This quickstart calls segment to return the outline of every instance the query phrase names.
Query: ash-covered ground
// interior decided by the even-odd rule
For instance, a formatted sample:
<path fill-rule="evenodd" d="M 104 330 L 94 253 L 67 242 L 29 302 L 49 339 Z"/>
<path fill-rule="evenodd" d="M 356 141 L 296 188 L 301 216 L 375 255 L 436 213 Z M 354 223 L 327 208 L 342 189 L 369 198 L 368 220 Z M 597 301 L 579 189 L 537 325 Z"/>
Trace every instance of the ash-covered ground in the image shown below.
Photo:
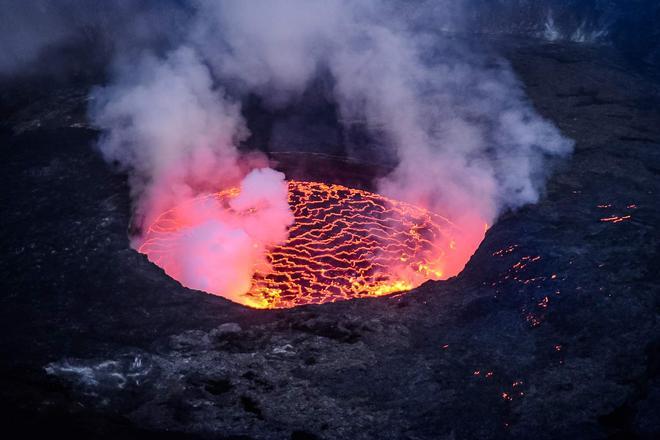
<path fill-rule="evenodd" d="M 25 82 L 4 88 L 2 100 L 2 261 L 0 397 L 5 428 L 28 434 L 65 434 L 89 438 L 290 438 L 294 439 L 355 438 L 656 438 L 660 433 L 660 343 L 659 306 L 660 81 L 632 66 L 613 49 L 586 45 L 509 41 L 500 43 L 537 109 L 577 143 L 571 158 L 557 162 L 541 202 L 500 217 L 460 276 L 395 296 L 281 310 L 251 310 L 218 297 L 183 288 L 128 245 L 127 228 L 131 220 L 126 177 L 112 170 L 93 149 L 98 134 L 85 120 L 87 82 Z M 316 127 L 294 117 L 288 120 L 310 129 L 301 140 L 277 138 L 288 132 L 252 116 L 255 142 L 301 151 L 331 151 L 344 138 L 320 121 Z M 351 167 L 338 166 L 344 183 L 351 178 Z M 288 154 L 285 167 L 296 168 L 297 156 Z M 325 140 L 326 146 L 310 145 L 309 139 Z"/>

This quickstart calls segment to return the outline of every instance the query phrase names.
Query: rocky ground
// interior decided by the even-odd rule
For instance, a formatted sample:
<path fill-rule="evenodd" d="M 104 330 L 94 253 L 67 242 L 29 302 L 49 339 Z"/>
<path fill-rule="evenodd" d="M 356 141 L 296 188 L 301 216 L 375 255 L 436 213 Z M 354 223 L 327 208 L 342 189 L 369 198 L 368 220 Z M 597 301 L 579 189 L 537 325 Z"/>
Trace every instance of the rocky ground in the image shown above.
<path fill-rule="evenodd" d="M 4 425 L 31 434 L 68 433 L 88 437 L 251 438 L 259 439 L 404 438 L 656 438 L 660 433 L 660 340 L 659 307 L 660 80 L 630 67 L 615 51 L 601 47 L 503 42 L 500 46 L 517 71 L 537 109 L 577 142 L 573 158 L 557 164 L 541 203 L 504 215 L 491 229 L 462 274 L 446 282 L 428 283 L 408 294 L 276 311 L 249 310 L 220 298 L 185 289 L 128 247 L 129 201 L 125 178 L 108 167 L 92 149 L 98 133 L 85 125 L 85 87 L 40 85 L 3 91 L 1 144 L 3 149 L 0 277 L 3 281 L 0 312 L 1 398 Z"/>

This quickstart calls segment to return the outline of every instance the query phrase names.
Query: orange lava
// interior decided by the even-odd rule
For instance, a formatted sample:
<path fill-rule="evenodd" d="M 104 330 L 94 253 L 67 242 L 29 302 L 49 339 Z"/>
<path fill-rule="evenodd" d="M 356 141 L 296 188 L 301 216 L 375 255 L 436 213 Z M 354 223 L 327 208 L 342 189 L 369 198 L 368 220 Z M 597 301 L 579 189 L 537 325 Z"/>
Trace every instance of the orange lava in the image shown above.
<path fill-rule="evenodd" d="M 459 229 L 445 218 L 421 208 L 373 193 L 339 185 L 302 181 L 288 181 L 288 199 L 295 218 L 286 243 L 268 250 L 267 258 L 271 269 L 256 268 L 251 288 L 240 300 L 243 304 L 257 308 L 284 308 L 307 304 L 331 302 L 359 297 L 379 296 L 411 289 L 430 279 L 444 279 L 456 274 L 465 263 L 465 251 L 458 249 L 461 244 Z M 139 251 L 147 255 L 150 260 L 168 271 L 168 234 L 175 232 L 181 227 L 174 212 L 180 207 L 162 214 L 150 228 Z M 232 189 L 196 199 L 191 203 L 213 196 L 227 207 L 227 201 L 238 194 L 238 189 Z"/>
<path fill-rule="evenodd" d="M 631 215 L 626 215 L 624 216 L 614 216 L 603 218 L 600 219 L 601 222 L 605 222 L 618 223 L 631 219 Z"/>

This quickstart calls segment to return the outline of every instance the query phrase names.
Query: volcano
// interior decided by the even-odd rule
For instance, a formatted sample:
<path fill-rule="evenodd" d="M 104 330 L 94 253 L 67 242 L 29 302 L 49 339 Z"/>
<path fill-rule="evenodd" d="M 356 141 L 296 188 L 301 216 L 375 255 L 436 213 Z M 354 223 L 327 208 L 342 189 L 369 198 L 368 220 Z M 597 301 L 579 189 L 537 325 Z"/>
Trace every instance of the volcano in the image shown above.
<path fill-rule="evenodd" d="M 335 184 L 293 180 L 288 182 L 288 200 L 295 217 L 286 242 L 269 250 L 267 254 L 268 267 L 257 268 L 249 293 L 241 296 L 243 304 L 257 308 L 286 308 L 299 305 L 331 302 L 365 296 L 379 296 L 412 289 L 429 280 L 440 280 L 456 274 L 465 264 L 468 254 L 458 247 L 464 245 L 463 232 L 449 220 L 433 212 L 371 192 Z M 231 210 L 228 201 L 240 194 L 239 188 L 232 188 L 215 194 L 199 197 L 165 212 L 149 227 L 144 243 L 138 249 L 153 262 L 164 269 L 173 278 L 181 280 L 182 265 L 173 249 L 173 243 L 191 228 L 189 212 L 211 209 L 218 203 L 227 211 Z M 222 296 L 223 291 L 209 291 Z"/>
<path fill-rule="evenodd" d="M 0 141 L 3 146 L 0 280 L 0 409 L 6 429 L 28 438 L 107 439 L 512 439 L 660 439 L 660 122 L 660 39 L 655 2 L 576 1 L 428 2 L 202 2 L 141 0 L 121 3 L 119 20 L 106 12 L 120 2 L 47 1 L 4 2 L 0 70 L 9 63 L 15 76 L 0 78 Z M 188 270 L 204 262 L 218 280 L 242 270 L 240 295 L 184 281 L 175 253 L 177 242 L 199 223 L 190 213 L 207 210 L 233 220 L 220 234 L 190 233 L 195 243 L 186 250 L 213 251 L 233 231 L 242 231 L 241 253 L 257 244 L 258 258 L 238 261 L 230 251 L 215 259 L 192 253 Z M 540 116 L 576 143 L 570 156 L 527 155 L 548 143 Z M 269 167 L 277 185 L 258 186 L 272 197 L 247 198 L 246 176 Z M 435 18 L 451 9 L 451 3 L 473 6 L 456 26 L 446 27 Z M 38 40 L 48 43 L 28 71 L 18 69 L 10 50 L 25 58 Z M 269 242 L 249 233 L 274 229 L 274 206 L 288 214 Z M 482 176 L 490 170 L 497 179 L 455 179 L 459 170 Z M 543 184 L 532 202 L 534 186 L 517 185 L 521 174 Z M 351 7 L 340 15 L 317 12 L 324 4 Z M 163 20 L 168 6 L 187 6 L 182 15 Z M 511 200 L 496 194 L 530 201 L 487 215 Z M 435 162 L 424 146 L 439 138 L 434 150 L 446 152 Z M 363 114 L 366 99 L 382 104 L 369 107 L 386 121 Z M 53 42 L 63 24 L 76 38 Z M 141 14 L 129 6 L 149 3 L 155 14 Z M 396 57 L 413 44 L 420 57 Z M 211 27 L 191 26 L 184 17 L 202 20 Z M 212 15 L 209 10 L 222 3 L 233 7 Z M 410 106 L 410 97 L 421 98 L 429 105 Z M 428 197 L 451 191 L 458 197 Z M 241 219 L 258 227 L 241 228 Z"/>

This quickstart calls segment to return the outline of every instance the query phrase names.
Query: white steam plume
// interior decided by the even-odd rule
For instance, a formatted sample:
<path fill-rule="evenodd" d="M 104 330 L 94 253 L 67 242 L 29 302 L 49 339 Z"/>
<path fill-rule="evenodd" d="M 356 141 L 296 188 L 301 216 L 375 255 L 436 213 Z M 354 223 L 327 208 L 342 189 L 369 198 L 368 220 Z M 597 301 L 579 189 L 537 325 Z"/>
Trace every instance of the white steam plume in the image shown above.
<path fill-rule="evenodd" d="M 268 272 L 269 264 L 265 257 L 265 250 L 285 240 L 287 236 L 286 227 L 294 222 L 287 200 L 287 186 L 283 174 L 267 168 L 252 170 L 241 182 L 240 194 L 230 201 L 231 210 L 224 209 L 215 198 L 207 198 L 203 204 L 192 203 L 176 210 L 174 217 L 182 227 L 176 233 L 170 234 L 170 261 L 164 267 L 168 274 L 179 281 L 185 286 L 224 296 L 236 301 L 249 304 L 249 300 L 241 297 L 250 289 L 254 271 Z"/>
<path fill-rule="evenodd" d="M 106 159 L 117 163 L 128 173 L 135 204 L 134 221 L 142 231 L 133 238 L 135 247 L 142 245 L 143 234 L 159 215 L 202 194 L 215 192 L 241 182 L 241 194 L 231 201 L 231 212 L 216 203 L 206 203 L 203 209 L 174 210 L 174 217 L 182 227 L 172 238 L 172 261 L 165 269 L 172 276 L 187 286 L 239 300 L 250 288 L 250 282 L 255 270 L 267 266 L 265 250 L 287 239 L 286 228 L 294 221 L 287 199 L 287 187 L 282 174 L 269 169 L 255 169 L 245 176 L 246 169 L 266 162 L 254 157 L 241 158 L 235 144 L 248 134 L 237 103 L 229 101 L 223 90 L 214 86 L 209 70 L 191 48 L 181 47 L 163 59 L 145 55 L 137 64 L 122 65 L 113 84 L 94 91 L 90 113 L 96 125 L 105 130 L 98 146 Z"/>
<path fill-rule="evenodd" d="M 218 76 L 251 92 L 258 93 L 275 105 L 295 98 L 320 71 L 329 71 L 334 81 L 334 95 L 344 121 L 363 120 L 383 152 L 394 151 L 398 162 L 396 169 L 378 183 L 380 191 L 387 195 L 427 207 L 447 215 L 467 230 L 465 248 L 472 252 L 483 235 L 484 223 L 491 224 L 500 212 L 537 201 L 545 179 L 544 164 L 546 157 L 564 155 L 572 151 L 572 142 L 535 112 L 508 64 L 502 60 L 492 60 L 436 33 L 421 32 L 417 26 L 419 18 L 424 18 L 424 26 L 428 27 L 428 15 L 442 23 L 461 22 L 457 8 L 430 8 L 426 17 L 415 8 L 434 6 L 428 3 L 399 3 L 375 0 L 356 2 L 337 0 L 321 1 L 287 0 L 282 1 L 222 2 L 201 1 L 199 18 L 191 33 L 191 41 L 209 61 Z"/>
<path fill-rule="evenodd" d="M 237 182 L 241 179 L 236 142 L 248 135 L 238 105 L 227 100 L 222 89 L 215 88 L 207 68 L 191 49 L 182 47 L 161 60 L 153 56 L 145 56 L 136 64 L 121 66 L 116 82 L 109 86 L 94 90 L 91 115 L 96 125 L 105 131 L 98 145 L 106 159 L 117 163 L 129 172 L 131 189 L 136 200 L 136 220 L 143 226 L 148 226 L 161 212 L 201 192 L 215 191 Z"/>
<path fill-rule="evenodd" d="M 443 24 L 451 22 L 460 27 L 459 8 L 444 9 L 431 2 L 414 3 L 383 1 L 312 0 L 224 1 L 197 0 L 183 36 L 172 40 L 181 44 L 164 56 L 144 55 L 139 62 L 121 63 L 114 84 L 94 91 L 93 120 L 106 132 L 99 145 L 106 158 L 121 164 L 130 174 L 138 218 L 144 217 L 146 225 L 164 210 L 197 195 L 237 184 L 252 166 L 243 167 L 236 145 L 248 135 L 237 103 L 228 98 L 221 85 L 236 94 L 255 93 L 275 107 L 295 100 L 318 74 L 330 74 L 334 83 L 333 95 L 344 121 L 363 121 L 383 153 L 394 151 L 398 166 L 378 183 L 382 193 L 438 211 L 460 225 L 466 232 L 461 251 L 467 253 L 459 266 L 446 269 L 449 274 L 457 273 L 483 236 L 483 223 L 491 223 L 501 211 L 536 201 L 543 186 L 545 158 L 570 153 L 573 144 L 534 111 L 509 66 L 501 60 L 495 62 L 429 29 L 429 15 Z M 285 194 L 251 178 L 242 184 L 250 197 L 234 200 L 234 209 L 241 210 L 253 200 L 265 200 L 274 227 L 264 228 L 260 220 L 243 222 L 239 228 L 228 219 L 201 222 L 181 240 L 180 253 L 192 278 L 221 287 L 223 281 L 198 272 L 207 272 L 202 261 L 187 258 L 198 255 L 206 237 L 212 243 L 227 243 L 227 252 L 213 246 L 215 267 L 233 260 L 260 262 L 246 246 L 256 243 L 259 250 L 282 241 L 291 218 Z M 244 291 L 247 272 L 236 269 L 236 292 Z M 413 10 L 433 6 L 427 14 Z"/>

